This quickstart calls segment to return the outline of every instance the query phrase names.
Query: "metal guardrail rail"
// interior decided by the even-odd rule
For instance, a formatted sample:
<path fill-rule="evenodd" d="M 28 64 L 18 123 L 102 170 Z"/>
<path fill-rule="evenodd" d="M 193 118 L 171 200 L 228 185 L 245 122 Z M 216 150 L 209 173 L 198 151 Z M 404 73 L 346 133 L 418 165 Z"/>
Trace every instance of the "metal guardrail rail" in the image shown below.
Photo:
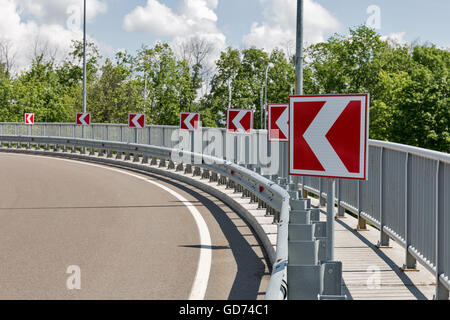
<path fill-rule="evenodd" d="M 274 214 L 276 220 L 277 216 L 278 227 L 276 256 L 273 262 L 273 270 L 265 298 L 271 300 L 286 299 L 287 292 L 286 283 L 286 268 L 288 256 L 288 247 L 287 249 L 289 215 L 290 207 L 289 203 L 290 197 L 288 192 L 274 182 L 253 171 L 226 160 L 206 155 L 171 148 L 123 142 L 115 142 L 64 137 L 49 137 L 10 135 L 0 135 L 0 149 L 5 143 L 10 148 L 25 148 L 30 149 L 34 146 L 36 150 L 40 150 L 43 145 L 46 151 L 53 145 L 54 151 L 58 151 L 62 148 L 64 152 L 68 152 L 68 148 L 73 153 L 77 152 L 77 147 L 82 154 L 89 150 L 89 155 L 94 155 L 97 149 L 99 156 L 113 157 L 114 152 L 119 159 L 125 154 L 125 159 L 133 156 L 135 161 L 142 157 L 144 162 L 148 162 L 148 158 L 158 158 L 162 161 L 172 161 L 174 154 L 179 153 L 184 155 L 180 159 L 190 158 L 194 167 L 201 167 L 213 171 L 234 184 L 240 186 L 244 192 L 250 193 L 257 199 L 263 203 L 269 213 Z"/>
<path fill-rule="evenodd" d="M 436 298 L 448 299 L 450 284 L 450 154 L 387 142 L 369 140 L 369 181 L 338 180 L 336 202 L 341 216 L 346 209 L 359 217 L 359 227 L 364 228 L 367 221 L 380 229 L 380 246 L 388 246 L 390 237 L 405 247 L 405 269 L 414 268 L 417 260 L 426 266 L 428 270 L 436 275 L 437 290 Z M 31 127 L 20 123 L 0 123 L 0 135 L 16 136 L 21 135 L 58 136 L 81 138 L 81 127 L 67 123 L 57 123 L 37 124 Z M 275 208 L 281 212 L 277 245 L 277 257 L 273 268 L 274 272 L 269 287 L 268 296 L 275 298 L 279 295 L 280 279 L 286 277 L 283 262 L 287 260 L 287 226 L 289 219 L 289 201 L 280 201 Z M 133 130 L 124 125 L 112 124 L 95 124 L 85 128 L 86 137 L 108 143 L 112 141 L 127 142 L 129 146 L 134 146 L 136 137 Z M 176 143 L 171 140 L 172 134 L 179 128 L 172 126 L 149 126 L 143 129 L 138 129 L 138 145 L 142 148 L 152 145 L 165 148 L 165 156 Z M 326 194 L 323 190 L 325 178 L 300 177 L 301 188 L 319 196 L 321 204 L 325 204 Z M 259 167 L 254 165 L 250 171 L 234 163 L 225 161 L 222 169 L 234 167 L 235 171 L 246 175 Z M 256 136 L 265 133 L 261 131 L 255 131 Z M 225 129 L 218 129 L 226 136 Z M 219 170 L 218 166 L 209 169 Z"/>

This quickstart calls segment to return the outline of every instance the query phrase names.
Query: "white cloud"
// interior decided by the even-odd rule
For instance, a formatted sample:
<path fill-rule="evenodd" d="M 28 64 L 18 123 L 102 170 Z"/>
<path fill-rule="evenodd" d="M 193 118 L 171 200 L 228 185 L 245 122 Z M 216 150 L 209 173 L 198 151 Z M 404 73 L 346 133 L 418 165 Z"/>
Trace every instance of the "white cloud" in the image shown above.
<path fill-rule="evenodd" d="M 254 46 L 264 48 L 269 51 L 277 47 L 284 49 L 288 46 L 292 47 L 295 43 L 296 36 L 297 0 L 259 0 L 264 7 L 264 22 L 254 22 L 251 27 L 250 33 L 243 37 L 243 42 L 246 47 Z M 334 16 L 318 3 L 312 0 L 304 0 L 304 44 L 310 44 L 324 41 L 326 36 L 331 33 L 339 31 L 341 27 L 340 23 Z"/>
<path fill-rule="evenodd" d="M 392 33 L 388 35 L 382 36 L 381 35 L 381 40 L 382 40 L 397 44 L 404 44 L 406 41 L 404 39 L 406 32 L 400 32 L 396 33 Z"/>
<path fill-rule="evenodd" d="M 12 2 L 17 3 L 20 12 L 26 15 L 30 15 L 40 23 L 53 24 L 65 24 L 67 17 L 67 12 L 69 8 L 77 7 L 79 14 L 83 13 L 83 0 L 45 0 L 41 1 L 31 0 L 16 0 Z M 88 22 L 92 21 L 97 15 L 107 12 L 107 6 L 104 0 L 89 0 L 85 3 L 87 7 L 86 11 L 86 15 Z"/>
<path fill-rule="evenodd" d="M 66 56 L 71 49 L 71 40 L 75 39 L 82 40 L 82 35 L 81 28 L 68 28 L 68 20 L 73 12 L 67 12 L 67 8 L 81 1 L 73 0 L 49 0 L 40 2 L 28 0 L 0 0 L 0 41 L 8 42 L 11 46 L 12 53 L 15 54 L 15 67 L 14 71 L 19 72 L 30 65 L 35 49 L 40 53 L 44 52 L 54 55 L 57 60 Z M 106 5 L 101 1 L 96 0 L 87 2 L 90 3 L 91 12 L 88 16 L 92 18 L 96 15 L 106 11 Z M 88 37 L 89 41 L 93 41 L 103 49 L 108 50 L 108 46 L 98 42 L 93 39 Z M 86 11 L 89 12 L 89 5 Z"/>
<path fill-rule="evenodd" d="M 129 32 L 145 32 L 161 36 L 167 36 L 171 37 L 182 36 L 188 36 L 194 34 L 213 34 L 220 33 L 217 28 L 216 23 L 218 18 L 214 10 L 217 8 L 218 0 L 183 0 L 182 4 L 177 12 L 157 0 L 147 0 L 146 7 L 138 6 L 130 13 L 125 16 L 123 23 L 124 29 Z"/>
<path fill-rule="evenodd" d="M 226 48 L 226 37 L 217 27 L 218 18 L 216 12 L 219 0 L 185 0 L 177 7 L 178 11 L 170 8 L 162 3 L 164 1 L 152 0 L 147 0 L 146 7 L 138 6 L 131 12 L 125 16 L 123 23 L 123 28 L 129 32 L 141 32 L 163 37 L 170 37 L 172 44 L 175 48 L 179 44 L 194 38 L 205 40 L 213 46 L 212 51 L 208 57 L 206 64 L 210 67 L 214 65 L 215 60 L 220 56 L 220 52 Z"/>

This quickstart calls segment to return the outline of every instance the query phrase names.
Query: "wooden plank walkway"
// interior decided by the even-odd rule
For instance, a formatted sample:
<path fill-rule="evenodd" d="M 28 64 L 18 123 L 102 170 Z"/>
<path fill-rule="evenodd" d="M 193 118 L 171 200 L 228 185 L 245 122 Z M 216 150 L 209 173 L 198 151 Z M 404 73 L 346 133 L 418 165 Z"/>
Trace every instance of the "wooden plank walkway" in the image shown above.
<path fill-rule="evenodd" d="M 399 268 L 404 264 L 405 249 L 391 239 L 390 244 L 392 248 L 380 249 L 376 248 L 379 238 L 379 231 L 374 227 L 367 225 L 368 231 L 356 232 L 357 219 L 347 214 L 344 219 L 335 219 L 335 260 L 343 262 L 343 291 L 350 299 L 361 300 L 423 300 L 432 299 L 435 292 L 435 277 L 423 266 L 418 263 L 418 272 L 404 272 Z M 312 199 L 312 204 L 317 207 L 320 202 L 316 199 Z M 321 220 L 326 220 L 326 214 L 321 214 Z"/>

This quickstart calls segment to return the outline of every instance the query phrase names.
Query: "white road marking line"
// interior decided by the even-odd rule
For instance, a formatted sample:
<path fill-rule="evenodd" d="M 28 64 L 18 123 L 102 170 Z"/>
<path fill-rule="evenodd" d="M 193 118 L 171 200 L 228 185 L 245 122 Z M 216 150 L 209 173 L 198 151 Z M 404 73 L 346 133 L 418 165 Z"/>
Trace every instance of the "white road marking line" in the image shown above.
<path fill-rule="evenodd" d="M 195 278 L 188 300 L 203 300 L 206 294 L 211 267 L 212 256 L 211 249 L 211 237 L 206 223 L 200 213 L 194 205 L 181 195 L 175 191 L 159 183 L 138 175 L 120 169 L 108 167 L 107 165 L 103 165 L 88 163 L 81 161 L 57 158 L 50 158 L 52 159 L 70 162 L 92 166 L 114 171 L 140 179 L 150 183 L 164 190 L 174 196 L 185 205 L 193 217 L 196 223 L 200 236 L 201 249 Z M 23 154 L 32 157 L 44 158 L 49 159 L 48 156 L 31 155 Z"/>

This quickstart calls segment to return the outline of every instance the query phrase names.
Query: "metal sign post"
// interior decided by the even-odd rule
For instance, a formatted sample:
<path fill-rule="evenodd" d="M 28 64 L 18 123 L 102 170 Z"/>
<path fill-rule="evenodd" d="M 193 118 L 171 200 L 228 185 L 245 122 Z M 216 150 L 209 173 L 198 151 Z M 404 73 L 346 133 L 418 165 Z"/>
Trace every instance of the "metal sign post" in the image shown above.
<path fill-rule="evenodd" d="M 327 261 L 334 261 L 334 216 L 335 218 L 334 209 L 335 187 L 335 179 L 333 178 L 328 179 L 327 198 L 327 229 L 326 227 L 327 233 L 327 246 L 326 255 Z"/>

